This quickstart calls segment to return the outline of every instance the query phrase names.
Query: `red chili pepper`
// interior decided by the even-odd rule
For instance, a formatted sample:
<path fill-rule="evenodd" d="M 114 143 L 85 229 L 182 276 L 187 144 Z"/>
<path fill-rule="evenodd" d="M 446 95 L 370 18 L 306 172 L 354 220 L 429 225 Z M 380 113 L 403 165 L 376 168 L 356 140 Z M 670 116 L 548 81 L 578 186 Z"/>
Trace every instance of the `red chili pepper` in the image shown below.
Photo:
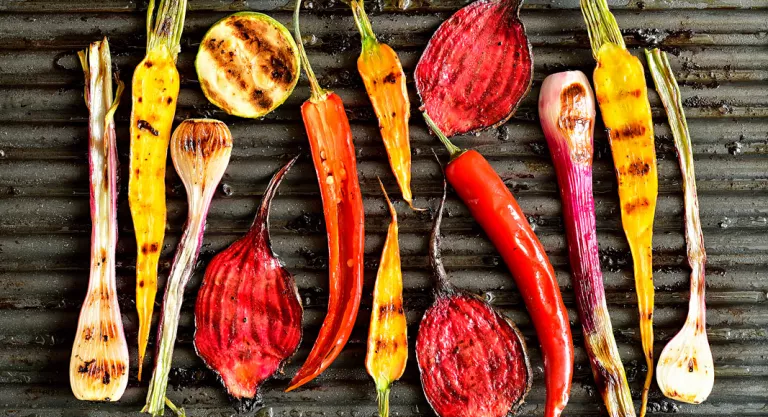
<path fill-rule="evenodd" d="M 317 340 L 305 363 L 291 381 L 287 392 L 295 389 L 315 378 L 333 362 L 347 342 L 355 322 L 361 298 L 363 281 L 364 217 L 361 191 L 358 180 L 355 154 L 351 130 L 341 98 L 333 92 L 323 90 L 318 83 L 304 51 L 298 20 L 301 0 L 297 0 L 294 15 L 295 35 L 301 58 L 311 86 L 311 97 L 301 107 L 303 119 L 308 136 L 313 160 L 320 187 L 329 247 L 329 278 L 330 284 L 328 313 L 321 327 Z"/>
<path fill-rule="evenodd" d="M 542 245 L 534 233 L 520 207 L 508 188 L 486 159 L 479 152 L 472 150 L 463 151 L 451 143 L 424 112 L 426 121 L 451 153 L 451 160 L 444 171 L 448 181 L 484 230 L 504 260 L 513 276 L 531 317 L 540 342 L 544 364 L 547 395 L 544 416 L 549 417 L 559 416 L 568 401 L 572 380 L 574 360 L 573 345 L 568 317 L 554 272 Z"/>

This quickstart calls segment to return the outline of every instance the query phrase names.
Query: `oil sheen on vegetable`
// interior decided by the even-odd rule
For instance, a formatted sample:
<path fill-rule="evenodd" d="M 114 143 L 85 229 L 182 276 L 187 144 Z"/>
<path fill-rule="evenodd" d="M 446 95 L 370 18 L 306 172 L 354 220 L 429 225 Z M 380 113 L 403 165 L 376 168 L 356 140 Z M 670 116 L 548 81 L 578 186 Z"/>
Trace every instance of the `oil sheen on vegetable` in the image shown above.
<path fill-rule="evenodd" d="M 305 362 L 291 381 L 287 391 L 293 390 L 309 382 L 329 367 L 345 346 L 351 334 L 359 308 L 363 283 L 364 229 L 364 211 L 357 171 L 357 163 L 350 125 L 341 98 L 335 93 L 323 90 L 319 85 L 306 55 L 300 33 L 299 16 L 301 0 L 296 0 L 294 18 L 295 35 L 302 63 L 310 82 L 311 96 L 301 107 L 302 117 L 309 141 L 314 167 L 317 175 L 323 206 L 329 252 L 329 288 L 328 311 L 311 352 Z"/>
<path fill-rule="evenodd" d="M 406 78 L 399 57 L 390 46 L 377 40 L 365 11 L 362 0 L 354 0 L 350 2 L 355 20 L 362 39 L 362 50 L 357 62 L 359 72 L 379 122 L 379 128 L 388 156 L 390 164 L 405 201 L 413 208 L 411 185 L 411 156 L 409 130 L 410 104 L 406 84 Z"/>
<path fill-rule="evenodd" d="M 262 202 L 252 226 L 245 236 L 214 257 L 207 268 L 198 296 L 195 311 L 196 330 L 194 342 L 197 353 L 220 377 L 229 394 L 237 399 L 256 399 L 259 403 L 258 391 L 262 383 L 279 372 L 284 364 L 295 352 L 301 340 L 303 310 L 294 278 L 284 267 L 272 251 L 269 230 L 269 214 L 271 203 L 283 178 L 295 162 L 295 157 L 276 173 L 267 187 Z"/>
<path fill-rule="evenodd" d="M 161 0 L 158 6 L 158 14 L 154 13 L 154 0 L 150 0 L 147 15 L 147 54 L 135 69 L 132 88 L 132 109 L 130 123 L 130 162 L 128 184 L 128 196 L 137 248 L 136 279 L 136 306 L 139 318 L 138 344 L 139 348 L 139 380 L 142 376 L 143 362 L 148 340 L 157 288 L 158 261 L 163 245 L 166 222 L 165 177 L 167 155 L 179 90 L 179 74 L 176 68 L 176 62 L 186 9 L 187 0 Z"/>
<path fill-rule="evenodd" d="M 638 303 L 642 347 L 648 369 L 643 389 L 640 413 L 641 417 L 645 416 L 649 391 L 652 380 L 654 363 L 653 340 L 654 285 L 652 272 L 652 244 L 653 226 L 658 190 L 658 180 L 652 118 L 642 62 L 628 52 L 615 19 L 609 10 L 606 0 L 581 0 L 581 6 L 588 28 L 593 54 L 597 62 L 593 77 L 596 96 L 608 135 L 617 177 L 622 223 L 632 255 Z"/>
<path fill-rule="evenodd" d="M 381 257 L 373 294 L 372 310 L 367 344 L 366 369 L 376 383 L 380 417 L 388 417 L 390 388 L 393 381 L 398 380 L 404 372 L 408 355 L 407 325 L 403 302 L 403 285 L 398 230 L 397 214 L 394 206 L 389 199 L 384 186 L 380 184 L 392 219 L 389 226 Z"/>
<path fill-rule="evenodd" d="M 117 215 L 117 198 L 118 194 L 117 177 L 118 165 L 114 117 L 124 85 L 117 79 L 118 88 L 113 98 L 112 83 L 112 62 L 108 43 L 106 38 L 99 42 L 92 43 L 88 50 L 78 53 L 85 73 L 85 98 L 89 113 L 89 152 L 90 207 L 92 224 L 90 274 L 86 298 L 81 308 L 69 365 L 70 384 L 74 395 L 80 400 L 97 401 L 117 401 L 122 397 L 128 382 L 129 354 L 117 297 L 115 252 L 118 238 Z"/>
<path fill-rule="evenodd" d="M 557 176 L 563 203 L 563 211 L 574 290 L 586 348 L 596 385 L 604 401 L 608 415 L 612 417 L 627 417 L 635 415 L 631 393 L 615 339 L 607 307 L 599 257 L 592 182 L 593 135 L 596 111 L 593 94 L 586 76 L 578 70 L 550 75 L 543 81 L 539 101 L 539 117 L 551 154 Z"/>
<path fill-rule="evenodd" d="M 523 25 L 519 18 L 519 13 L 523 0 L 479 0 L 461 9 L 441 25 L 430 40 L 416 67 L 415 78 L 417 88 L 423 103 L 423 109 L 447 137 L 481 130 L 502 124 L 512 116 L 519 103 L 530 89 L 533 71 L 531 47 Z"/>
<path fill-rule="evenodd" d="M 435 302 L 425 313 L 420 324 L 416 344 L 416 353 L 423 389 L 428 402 L 439 417 L 505 417 L 515 412 L 523 402 L 531 386 L 532 374 L 523 337 L 513 323 L 494 309 L 486 302 L 478 297 L 455 288 L 449 281 L 440 256 L 440 228 L 445 200 L 445 183 L 443 195 L 436 217 L 429 245 L 430 263 L 435 284 Z"/>

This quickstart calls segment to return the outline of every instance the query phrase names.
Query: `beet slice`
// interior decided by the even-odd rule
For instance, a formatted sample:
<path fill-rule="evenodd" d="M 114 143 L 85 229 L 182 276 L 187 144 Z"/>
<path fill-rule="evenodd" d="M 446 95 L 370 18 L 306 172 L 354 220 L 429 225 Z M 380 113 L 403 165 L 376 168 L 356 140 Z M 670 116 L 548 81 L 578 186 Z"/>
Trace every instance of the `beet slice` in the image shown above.
<path fill-rule="evenodd" d="M 527 94 L 531 86 L 533 67 L 531 46 L 518 15 L 523 0 L 480 0 L 462 8 L 441 25 L 432 37 L 418 63 L 415 72 L 416 85 L 423 104 L 422 110 L 426 112 L 446 136 L 474 132 L 502 124 L 512 116 L 522 98 Z"/>
<path fill-rule="evenodd" d="M 283 177 L 295 162 L 295 157 L 274 175 L 265 192 L 260 208 L 251 228 L 245 236 L 214 257 L 207 268 L 198 297 L 195 310 L 196 331 L 194 341 L 197 352 L 207 365 L 219 375 L 229 394 L 238 399 L 255 399 L 259 403 L 258 390 L 260 385 L 279 371 L 287 359 L 295 353 L 301 340 L 303 310 L 294 278 L 283 266 L 272 251 L 270 242 L 268 219 L 271 202 Z"/>
<path fill-rule="evenodd" d="M 455 288 L 448 280 L 439 252 L 440 237 L 439 232 L 445 198 L 445 184 L 444 191 L 430 240 L 430 261 L 436 283 L 436 300 L 423 316 L 416 342 L 416 353 L 423 389 L 427 399 L 436 414 L 441 417 L 460 417 L 467 416 L 490 417 L 503 417 L 515 412 L 523 402 L 531 386 L 532 374 L 524 340 L 515 325 L 478 297 Z"/>

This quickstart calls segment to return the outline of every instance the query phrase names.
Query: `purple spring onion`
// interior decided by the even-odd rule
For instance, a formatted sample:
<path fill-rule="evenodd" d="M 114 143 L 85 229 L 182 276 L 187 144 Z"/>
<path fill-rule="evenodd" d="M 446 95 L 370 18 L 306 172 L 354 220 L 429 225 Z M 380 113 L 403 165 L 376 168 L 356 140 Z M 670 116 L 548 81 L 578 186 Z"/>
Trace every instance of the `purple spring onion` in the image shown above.
<path fill-rule="evenodd" d="M 543 82 L 539 99 L 539 117 L 551 154 L 561 192 L 564 216 L 574 288 L 587 351 L 596 383 L 610 416 L 635 416 L 635 411 L 625 373 L 613 334 L 607 306 L 599 258 L 592 181 L 593 136 L 595 116 L 595 106 L 593 94 L 587 78 L 582 72 L 574 71 L 550 75 Z"/>

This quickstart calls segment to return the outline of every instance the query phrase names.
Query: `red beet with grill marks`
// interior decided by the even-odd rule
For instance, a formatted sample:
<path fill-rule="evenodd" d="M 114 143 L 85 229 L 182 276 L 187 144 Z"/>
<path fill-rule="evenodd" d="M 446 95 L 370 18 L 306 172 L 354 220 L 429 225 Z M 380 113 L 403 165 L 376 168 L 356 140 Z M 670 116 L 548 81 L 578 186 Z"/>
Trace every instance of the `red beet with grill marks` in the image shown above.
<path fill-rule="evenodd" d="M 436 300 L 424 315 L 419 330 L 416 345 L 416 354 L 421 376 L 422 386 L 428 401 L 437 415 L 441 417 L 504 417 L 516 411 L 523 402 L 531 386 L 531 370 L 523 338 L 513 323 L 480 298 L 455 288 L 448 280 L 439 252 L 440 236 L 440 226 L 445 198 L 445 184 L 444 191 L 430 240 L 430 260 L 436 285 Z"/>
<path fill-rule="evenodd" d="M 419 61 L 415 71 L 416 86 L 423 102 L 423 108 L 446 136 L 473 132 L 500 125 L 511 117 L 521 100 L 530 89 L 532 77 L 532 52 L 524 27 L 519 18 L 519 11 L 523 0 L 479 0 L 461 9 L 441 25 L 432 37 Z"/>
<path fill-rule="evenodd" d="M 257 215 L 248 234 L 214 257 L 206 271 L 196 304 L 195 315 L 196 330 L 194 343 L 198 354 L 212 370 L 218 373 L 230 395 L 238 399 L 258 399 L 258 389 L 263 382 L 278 372 L 285 362 L 298 348 L 302 334 L 301 329 L 303 310 L 293 276 L 286 270 L 271 249 L 268 220 L 271 202 L 283 177 L 295 162 L 295 157 L 274 175 L 267 188 Z"/>

